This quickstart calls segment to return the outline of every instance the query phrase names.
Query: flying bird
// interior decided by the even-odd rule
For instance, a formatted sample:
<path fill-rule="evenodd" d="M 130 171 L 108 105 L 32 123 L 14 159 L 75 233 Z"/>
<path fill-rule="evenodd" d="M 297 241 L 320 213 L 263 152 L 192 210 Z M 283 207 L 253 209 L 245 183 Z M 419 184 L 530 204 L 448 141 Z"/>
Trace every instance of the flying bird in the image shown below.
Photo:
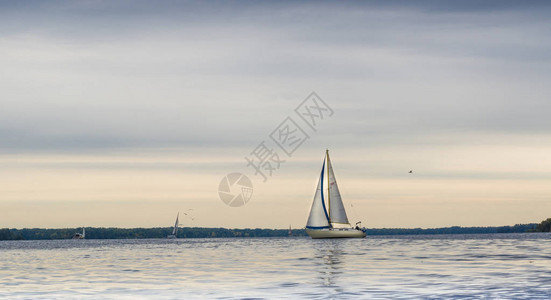
<path fill-rule="evenodd" d="M 411 171 L 410 169 L 409 173 L 413 173 L 412 169 Z"/>

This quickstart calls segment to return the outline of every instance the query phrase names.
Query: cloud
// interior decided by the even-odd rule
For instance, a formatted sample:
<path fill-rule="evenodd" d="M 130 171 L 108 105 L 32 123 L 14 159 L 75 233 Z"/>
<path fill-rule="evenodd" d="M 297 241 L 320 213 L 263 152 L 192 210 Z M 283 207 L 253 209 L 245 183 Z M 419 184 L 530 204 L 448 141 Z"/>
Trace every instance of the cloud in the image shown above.
<path fill-rule="evenodd" d="M 131 147 L 198 146 L 213 147 L 240 145 L 246 148 L 264 138 L 311 90 L 315 90 L 335 108 L 336 113 L 325 133 L 338 139 L 341 145 L 352 146 L 360 139 L 392 144 L 397 140 L 423 135 L 462 132 L 494 132 L 549 133 L 546 113 L 551 107 L 549 103 L 550 23 L 544 14 L 550 7 L 543 1 L 520 7 L 516 2 L 456 3 L 432 1 L 410 2 L 335 3 L 253 2 L 212 3 L 194 2 L 164 2 L 160 3 L 116 1 L 61 2 L 4 4 L 1 15 L 0 61 L 5 71 L 0 75 L 2 94 L 0 117 L 1 148 L 15 151 L 56 150 Z"/>

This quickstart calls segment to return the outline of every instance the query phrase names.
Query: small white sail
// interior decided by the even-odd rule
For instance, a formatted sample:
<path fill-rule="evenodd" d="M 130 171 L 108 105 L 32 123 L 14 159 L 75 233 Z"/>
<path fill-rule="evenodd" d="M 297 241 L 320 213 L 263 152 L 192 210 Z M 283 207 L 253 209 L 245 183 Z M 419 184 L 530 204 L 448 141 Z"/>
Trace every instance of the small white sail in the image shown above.
<path fill-rule="evenodd" d="M 328 171 L 328 179 L 329 201 L 329 218 L 331 223 L 344 224 L 349 224 L 349 223 L 336 180 L 330 160 L 328 155 L 327 159 Z"/>
<path fill-rule="evenodd" d="M 309 217 L 307 223 L 306 228 L 312 229 L 316 229 L 329 228 L 329 222 L 327 212 L 325 206 L 323 192 L 323 180 L 324 176 L 325 160 L 324 160 L 321 173 L 318 184 L 317 188 L 311 208 Z"/>
<path fill-rule="evenodd" d="M 178 211 L 176 222 L 175 220 L 175 224 L 173 230 L 172 235 L 176 236 L 178 230 L 179 222 L 179 213 Z"/>

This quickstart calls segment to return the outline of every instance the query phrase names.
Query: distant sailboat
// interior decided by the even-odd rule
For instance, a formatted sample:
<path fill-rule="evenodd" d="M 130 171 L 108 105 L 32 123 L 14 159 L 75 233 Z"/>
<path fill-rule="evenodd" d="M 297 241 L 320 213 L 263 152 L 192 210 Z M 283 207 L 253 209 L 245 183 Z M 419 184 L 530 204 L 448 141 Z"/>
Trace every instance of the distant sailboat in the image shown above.
<path fill-rule="evenodd" d="M 174 227 L 171 235 L 168 235 L 167 238 L 172 239 L 176 238 L 177 237 L 177 233 L 179 224 L 179 212 L 178 212 Z"/>
<path fill-rule="evenodd" d="M 293 236 L 293 231 L 292 233 L 291 224 L 289 227 L 288 236 Z"/>
<path fill-rule="evenodd" d="M 327 149 L 317 188 L 311 208 L 306 227 L 306 233 L 313 238 L 363 238 L 367 235 L 357 225 L 355 228 L 350 225 L 335 178 Z M 326 207 L 324 196 L 324 174 L 326 162 L 327 162 L 327 205 Z"/>
<path fill-rule="evenodd" d="M 75 233 L 72 238 L 73 239 L 85 239 L 85 228 L 82 228 L 82 233 Z"/>

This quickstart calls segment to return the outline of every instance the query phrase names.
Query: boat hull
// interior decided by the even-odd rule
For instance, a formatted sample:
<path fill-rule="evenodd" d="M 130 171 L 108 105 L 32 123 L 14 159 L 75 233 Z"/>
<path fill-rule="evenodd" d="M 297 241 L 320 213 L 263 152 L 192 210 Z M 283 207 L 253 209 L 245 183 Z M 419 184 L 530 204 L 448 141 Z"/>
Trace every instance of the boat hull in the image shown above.
<path fill-rule="evenodd" d="M 349 229 L 306 229 L 306 233 L 312 238 L 314 239 L 337 238 L 365 238 L 366 236 L 365 232 L 355 229 L 347 228 Z"/>

